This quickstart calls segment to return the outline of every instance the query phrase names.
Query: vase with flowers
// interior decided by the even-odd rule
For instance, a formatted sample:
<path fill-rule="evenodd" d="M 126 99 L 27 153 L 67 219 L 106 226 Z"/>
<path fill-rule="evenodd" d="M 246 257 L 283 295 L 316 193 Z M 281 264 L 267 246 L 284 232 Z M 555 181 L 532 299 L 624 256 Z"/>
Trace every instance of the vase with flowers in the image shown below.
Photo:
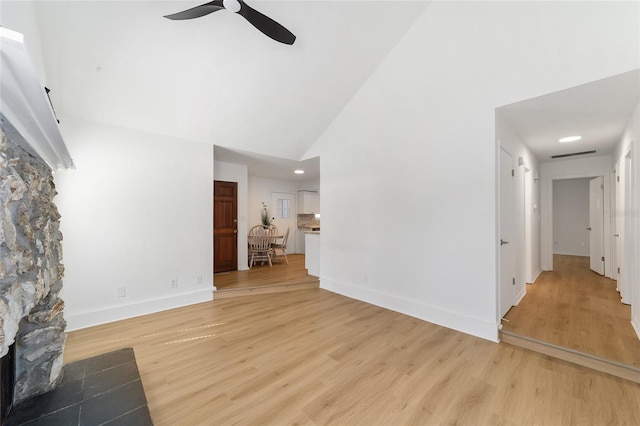
<path fill-rule="evenodd" d="M 266 203 L 262 202 L 261 217 L 261 222 L 264 227 L 270 227 L 275 219 L 275 218 L 270 215 L 269 207 Z"/>

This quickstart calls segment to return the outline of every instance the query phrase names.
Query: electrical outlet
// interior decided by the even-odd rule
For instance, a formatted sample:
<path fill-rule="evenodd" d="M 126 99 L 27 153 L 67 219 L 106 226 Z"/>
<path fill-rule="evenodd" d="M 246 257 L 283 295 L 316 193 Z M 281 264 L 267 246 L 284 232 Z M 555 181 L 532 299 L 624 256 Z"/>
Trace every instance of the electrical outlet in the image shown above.
<path fill-rule="evenodd" d="M 203 284 L 203 277 L 202 275 L 198 275 L 197 277 L 196 275 L 196 283 L 200 285 Z"/>
<path fill-rule="evenodd" d="M 170 282 L 170 287 L 173 288 L 177 288 L 178 286 L 178 279 L 172 279 Z"/>
<path fill-rule="evenodd" d="M 117 290 L 117 296 L 120 297 L 126 297 L 126 287 L 119 287 Z"/>

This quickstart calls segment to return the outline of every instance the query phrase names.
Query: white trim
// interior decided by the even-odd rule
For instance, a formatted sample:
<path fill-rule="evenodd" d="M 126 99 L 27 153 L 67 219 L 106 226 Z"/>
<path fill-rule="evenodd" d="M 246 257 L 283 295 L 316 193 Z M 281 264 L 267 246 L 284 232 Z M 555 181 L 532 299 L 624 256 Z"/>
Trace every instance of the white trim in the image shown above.
<path fill-rule="evenodd" d="M 0 105 L 2 126 L 8 138 L 19 144 L 29 152 L 38 156 L 53 170 L 73 168 L 73 162 L 64 142 L 43 85 L 40 81 L 34 65 L 23 42 L 23 35 L 5 28 L 0 27 L 0 89 Z"/>
<path fill-rule="evenodd" d="M 510 148 L 504 146 L 500 139 L 496 139 L 497 144 L 496 155 L 496 214 L 495 250 L 496 254 L 496 281 L 497 285 L 496 298 L 496 322 L 501 325 L 502 316 L 502 294 L 503 290 L 502 275 L 502 251 L 500 242 L 503 238 L 502 227 L 502 200 L 501 175 L 502 171 L 501 154 L 503 150 L 511 159 L 510 167 L 512 171 L 511 198 L 512 216 L 515 217 L 516 208 L 515 207 L 518 202 L 515 189 L 516 184 L 514 172 L 516 169 L 515 157 Z M 511 223 L 511 235 L 513 255 L 512 258 L 512 278 L 519 281 L 522 277 L 517 275 L 518 254 L 514 244 L 517 242 L 524 242 L 516 238 L 516 224 L 515 221 Z M 510 304 L 509 309 L 517 304 L 512 285 L 507 284 L 510 289 Z M 523 259 L 523 265 L 527 262 Z"/>
<path fill-rule="evenodd" d="M 632 319 L 631 324 L 633 328 L 636 333 L 637 336 L 640 340 L 640 317 L 634 316 Z"/>
<path fill-rule="evenodd" d="M 517 306 L 522 300 L 526 294 L 526 283 L 525 285 L 519 294 L 515 297 L 515 301 L 513 306 Z"/>
<path fill-rule="evenodd" d="M 618 160 L 610 174 L 610 192 L 609 190 L 610 208 L 609 212 L 610 232 L 609 236 L 610 242 L 611 274 L 610 279 L 617 281 L 619 278 L 617 270 L 618 260 L 617 243 L 617 239 L 614 235 L 617 223 L 616 215 L 611 213 L 617 211 L 617 195 L 616 176 L 619 169 L 619 163 Z"/>
<path fill-rule="evenodd" d="M 498 332 L 499 323 L 490 322 L 480 318 L 474 317 L 457 312 L 450 311 L 404 298 L 395 295 L 329 279 L 320 278 L 320 288 L 348 297 L 407 315 L 438 325 L 495 342 L 499 341 Z"/>
<path fill-rule="evenodd" d="M 213 292 L 211 288 L 176 295 L 172 295 L 161 298 L 136 302 L 124 305 L 114 306 L 95 311 L 84 312 L 76 314 L 64 315 L 67 322 L 66 332 L 67 332 L 112 322 L 162 311 L 213 300 Z"/>
<path fill-rule="evenodd" d="M 494 185 L 495 189 L 494 206 L 495 210 L 494 221 L 495 219 L 494 227 L 495 231 L 494 240 L 495 269 L 494 308 L 495 319 L 498 325 L 498 330 L 501 329 L 501 290 L 501 258 L 500 247 L 501 213 L 500 180 L 501 164 L 500 160 L 501 140 L 495 137 L 494 162 Z M 494 136 L 496 131 L 494 122 Z"/>
<path fill-rule="evenodd" d="M 533 284 L 538 279 L 539 275 L 543 272 L 542 268 L 539 268 L 534 274 L 532 280 L 528 283 Z"/>

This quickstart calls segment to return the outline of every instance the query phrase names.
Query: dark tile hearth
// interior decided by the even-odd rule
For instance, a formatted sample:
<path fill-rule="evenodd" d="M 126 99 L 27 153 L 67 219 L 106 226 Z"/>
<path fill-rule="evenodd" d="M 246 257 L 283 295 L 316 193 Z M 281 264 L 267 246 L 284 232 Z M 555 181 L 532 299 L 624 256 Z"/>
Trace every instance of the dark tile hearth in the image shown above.
<path fill-rule="evenodd" d="M 132 347 L 75 362 L 64 367 L 62 383 L 55 389 L 22 402 L 12 408 L 5 423 L 6 426 L 32 426 L 41 425 L 52 426 L 71 425 L 75 426 L 122 425 L 140 426 L 153 425 L 149 412 L 145 395 Z"/>

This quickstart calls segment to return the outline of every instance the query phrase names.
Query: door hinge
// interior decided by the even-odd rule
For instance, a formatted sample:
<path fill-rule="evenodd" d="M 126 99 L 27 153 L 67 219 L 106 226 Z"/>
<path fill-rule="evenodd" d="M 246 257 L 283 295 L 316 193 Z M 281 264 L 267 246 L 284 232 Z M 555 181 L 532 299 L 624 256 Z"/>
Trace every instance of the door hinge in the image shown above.
<path fill-rule="evenodd" d="M 620 176 L 616 176 L 617 182 L 620 182 Z"/>
<path fill-rule="evenodd" d="M 604 189 L 604 185 L 601 185 L 601 189 Z"/>
<path fill-rule="evenodd" d="M 601 259 L 604 263 L 605 260 L 605 257 L 603 257 L 605 256 L 601 257 Z"/>
<path fill-rule="evenodd" d="M 512 169 L 512 174 L 511 172 L 513 178 L 515 175 L 514 169 Z"/>
<path fill-rule="evenodd" d="M 617 273 L 620 274 L 620 267 L 617 268 Z"/>
<path fill-rule="evenodd" d="M 515 285 L 515 278 L 513 278 L 512 281 L 512 285 Z"/>

